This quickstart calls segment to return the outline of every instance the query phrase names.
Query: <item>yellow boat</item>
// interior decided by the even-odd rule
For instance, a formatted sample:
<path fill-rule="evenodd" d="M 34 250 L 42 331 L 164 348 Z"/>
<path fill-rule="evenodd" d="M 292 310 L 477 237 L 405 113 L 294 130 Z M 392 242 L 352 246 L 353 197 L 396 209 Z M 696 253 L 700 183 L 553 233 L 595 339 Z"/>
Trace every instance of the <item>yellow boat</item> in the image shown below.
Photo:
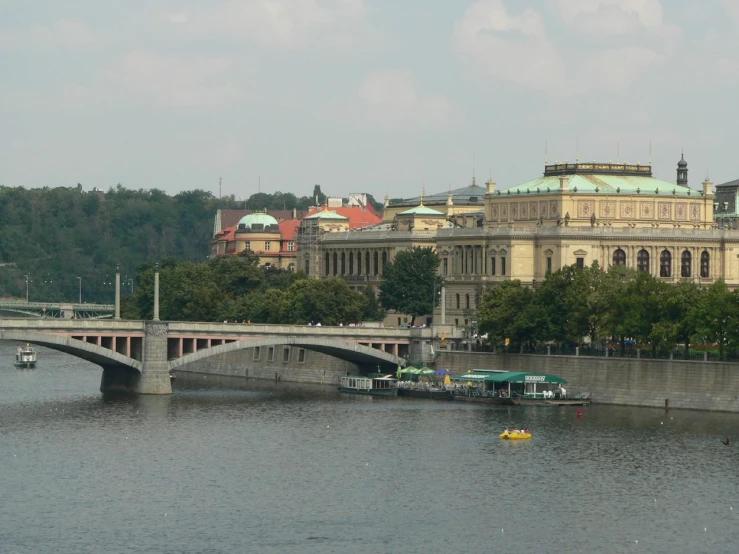
<path fill-rule="evenodd" d="M 518 440 L 531 439 L 533 435 L 529 432 L 521 432 L 515 431 L 511 432 L 505 431 L 499 435 L 501 439 L 512 440 Z"/>

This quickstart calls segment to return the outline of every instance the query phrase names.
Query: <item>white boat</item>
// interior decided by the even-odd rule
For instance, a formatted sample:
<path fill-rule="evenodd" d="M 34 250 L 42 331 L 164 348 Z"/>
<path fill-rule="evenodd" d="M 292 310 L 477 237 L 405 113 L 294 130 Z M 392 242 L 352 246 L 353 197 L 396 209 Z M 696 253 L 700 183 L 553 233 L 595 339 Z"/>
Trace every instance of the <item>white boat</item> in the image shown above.
<path fill-rule="evenodd" d="M 394 396 L 398 394 L 397 380 L 390 375 L 376 378 L 350 376 L 342 377 L 339 389 L 341 392 L 353 394 L 378 395 L 387 396 Z"/>
<path fill-rule="evenodd" d="M 35 368 L 37 359 L 37 353 L 30 344 L 26 344 L 25 346 L 19 345 L 16 353 L 15 362 L 15 367 L 28 368 Z"/>

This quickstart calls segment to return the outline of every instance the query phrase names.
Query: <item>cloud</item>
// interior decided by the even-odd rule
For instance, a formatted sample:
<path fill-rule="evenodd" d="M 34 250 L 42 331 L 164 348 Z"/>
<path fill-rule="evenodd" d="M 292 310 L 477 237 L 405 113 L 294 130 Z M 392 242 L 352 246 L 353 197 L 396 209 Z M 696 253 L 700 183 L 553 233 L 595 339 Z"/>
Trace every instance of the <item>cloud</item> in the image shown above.
<path fill-rule="evenodd" d="M 415 129 L 428 129 L 449 127 L 455 124 L 459 117 L 458 111 L 450 99 L 442 94 L 423 96 L 417 91 L 410 73 L 399 71 L 386 71 L 371 75 L 362 82 L 357 94 L 363 106 L 365 119 L 374 125 Z"/>
<path fill-rule="evenodd" d="M 540 11 L 529 8 L 513 14 L 502 0 L 478 0 L 469 7 L 455 28 L 455 45 L 458 52 L 466 57 L 473 69 L 515 87 L 561 95 L 583 94 L 599 90 L 617 93 L 628 92 L 631 84 L 643 75 L 651 66 L 669 57 L 676 47 L 680 29 L 665 23 L 660 0 L 550 0 L 547 5 L 566 22 L 566 26 L 582 36 L 574 40 L 568 30 L 554 38 L 548 32 L 545 18 Z M 615 44 L 613 36 L 620 36 Z"/>
<path fill-rule="evenodd" d="M 189 59 L 178 58 L 144 50 L 138 50 L 127 53 L 115 68 L 104 72 L 104 78 L 111 84 L 137 96 L 145 101 L 158 107 L 185 108 L 210 108 L 238 102 L 243 95 L 243 91 L 234 83 L 232 63 L 226 58 L 197 56 Z"/>
<path fill-rule="evenodd" d="M 551 86 L 552 81 L 559 81 L 563 68 L 563 60 L 546 34 L 544 22 L 539 12 L 529 8 L 517 15 L 511 15 L 507 10 L 502 0 L 479 0 L 466 10 L 461 20 L 455 27 L 454 38 L 457 51 L 466 56 L 484 73 L 500 80 L 522 86 Z"/>
<path fill-rule="evenodd" d="M 235 39 L 247 39 L 268 47 L 279 48 L 294 48 L 307 43 L 329 44 L 349 40 L 352 36 L 352 27 L 362 21 L 367 11 L 362 0 L 227 0 L 212 8 L 202 9 L 198 12 L 171 14 L 168 21 L 177 24 L 186 32 L 198 37 L 220 36 Z"/>
<path fill-rule="evenodd" d="M 15 30 L 0 30 L 0 48 L 45 49 L 82 49 L 94 46 L 95 42 L 95 35 L 83 20 L 78 19 L 64 18 L 47 25 L 34 25 L 27 28 Z"/>
<path fill-rule="evenodd" d="M 608 36 L 631 35 L 646 30 L 652 38 L 667 39 L 677 38 L 681 33 L 680 28 L 665 23 L 661 0 L 553 0 L 555 9 L 564 20 L 575 30 L 583 34 L 598 36 Z"/>

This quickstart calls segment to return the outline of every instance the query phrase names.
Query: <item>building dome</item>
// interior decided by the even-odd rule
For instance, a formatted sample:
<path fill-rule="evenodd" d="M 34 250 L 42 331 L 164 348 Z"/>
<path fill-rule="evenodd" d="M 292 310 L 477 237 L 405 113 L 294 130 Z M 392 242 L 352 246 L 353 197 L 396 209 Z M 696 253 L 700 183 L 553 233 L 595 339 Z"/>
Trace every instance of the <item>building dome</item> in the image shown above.
<path fill-rule="evenodd" d="M 256 231 L 267 230 L 271 228 L 279 229 L 278 221 L 273 217 L 263 212 L 255 212 L 242 217 L 239 221 L 237 227 L 238 230 L 249 230 Z"/>
<path fill-rule="evenodd" d="M 681 155 L 681 159 L 678 163 L 678 167 L 683 168 L 687 168 L 688 164 L 687 161 L 684 160 L 684 155 Z"/>

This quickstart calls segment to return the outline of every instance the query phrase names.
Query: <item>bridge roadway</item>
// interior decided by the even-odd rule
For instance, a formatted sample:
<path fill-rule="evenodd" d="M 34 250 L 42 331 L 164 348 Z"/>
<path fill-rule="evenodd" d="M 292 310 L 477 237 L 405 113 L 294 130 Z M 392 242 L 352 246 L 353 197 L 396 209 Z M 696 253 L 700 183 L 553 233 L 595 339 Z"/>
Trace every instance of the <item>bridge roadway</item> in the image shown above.
<path fill-rule="evenodd" d="M 73 318 L 92 319 L 109 318 L 113 316 L 115 309 L 115 304 L 74 303 L 44 302 L 30 302 L 10 300 L 0 300 L 0 312 L 11 313 L 16 313 L 22 316 L 71 319 Z"/>
<path fill-rule="evenodd" d="M 218 323 L 114 320 L 69 320 L 44 318 L 40 319 L 0 319 L 0 340 L 30 342 L 68 353 L 100 365 L 103 369 L 101 392 L 123 391 L 147 394 L 171 394 L 169 372 L 186 364 L 212 356 L 254 347 L 292 345 L 334 356 L 351 362 L 381 364 L 387 371 L 405 363 L 403 358 L 432 338 L 438 330 L 371 327 L 347 327 Z"/>

